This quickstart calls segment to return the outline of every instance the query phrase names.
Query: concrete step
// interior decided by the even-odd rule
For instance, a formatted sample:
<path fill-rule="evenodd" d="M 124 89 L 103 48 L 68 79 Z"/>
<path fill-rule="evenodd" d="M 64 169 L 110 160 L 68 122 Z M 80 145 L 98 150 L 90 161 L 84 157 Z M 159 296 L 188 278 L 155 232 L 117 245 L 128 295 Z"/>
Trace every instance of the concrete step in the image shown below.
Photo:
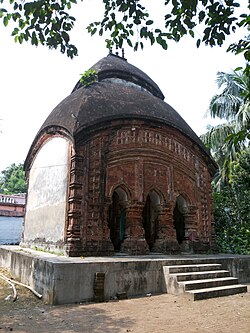
<path fill-rule="evenodd" d="M 229 277 L 230 275 L 228 271 L 224 270 L 217 270 L 213 271 L 208 271 L 194 272 L 190 272 L 171 274 L 168 276 L 172 277 L 170 276 L 175 276 L 178 282 L 183 281 L 195 280 L 210 279 L 216 278 Z"/>
<path fill-rule="evenodd" d="M 170 274 L 179 273 L 191 272 L 204 271 L 213 271 L 221 269 L 221 264 L 193 264 L 191 265 L 180 265 L 168 266 L 168 269 Z"/>
<path fill-rule="evenodd" d="M 247 292 L 247 286 L 236 284 L 237 285 L 223 286 L 211 288 L 198 289 L 194 290 L 186 291 L 185 295 L 190 299 L 195 301 L 198 300 L 208 299 L 210 298 L 226 296 L 232 295 L 240 293 L 244 293 Z"/>
<path fill-rule="evenodd" d="M 224 277 L 222 278 L 216 278 L 210 279 L 196 280 L 179 282 L 180 285 L 183 285 L 183 289 L 186 291 L 198 289 L 212 288 L 215 287 L 231 285 L 235 285 L 238 284 L 238 279 L 233 277 Z"/>

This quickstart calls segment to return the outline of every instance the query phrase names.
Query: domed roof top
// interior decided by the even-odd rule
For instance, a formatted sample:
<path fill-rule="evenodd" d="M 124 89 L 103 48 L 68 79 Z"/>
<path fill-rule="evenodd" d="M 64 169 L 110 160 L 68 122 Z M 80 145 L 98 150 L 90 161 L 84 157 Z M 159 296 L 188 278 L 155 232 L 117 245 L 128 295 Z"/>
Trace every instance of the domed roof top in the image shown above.
<path fill-rule="evenodd" d="M 153 122 L 161 123 L 175 128 L 189 138 L 198 145 L 214 172 L 215 165 L 209 154 L 200 139 L 178 113 L 168 104 L 163 101 L 164 97 L 158 86 L 147 75 L 137 68 L 129 63 L 123 58 L 113 55 L 109 55 L 95 64 L 92 68 L 96 71 L 99 80 L 84 88 L 80 82 L 78 82 L 71 94 L 62 101 L 50 114 L 40 129 L 31 147 L 28 155 L 26 161 L 31 159 L 33 149 L 37 144 L 44 133 L 53 133 L 54 129 L 61 129 L 73 138 L 76 138 L 88 129 L 101 126 L 111 120 L 124 119 L 134 119 L 149 120 Z"/>
<path fill-rule="evenodd" d="M 128 63 L 126 59 L 117 55 L 110 53 L 107 57 L 100 59 L 96 64 L 91 67 L 97 73 L 99 82 L 105 79 L 112 78 L 119 78 L 124 80 L 130 82 L 134 83 L 146 89 L 150 92 L 155 96 L 164 99 L 164 96 L 157 84 L 146 74 L 136 67 Z M 74 92 L 78 89 L 82 87 L 83 85 L 79 80 L 72 92 Z"/>

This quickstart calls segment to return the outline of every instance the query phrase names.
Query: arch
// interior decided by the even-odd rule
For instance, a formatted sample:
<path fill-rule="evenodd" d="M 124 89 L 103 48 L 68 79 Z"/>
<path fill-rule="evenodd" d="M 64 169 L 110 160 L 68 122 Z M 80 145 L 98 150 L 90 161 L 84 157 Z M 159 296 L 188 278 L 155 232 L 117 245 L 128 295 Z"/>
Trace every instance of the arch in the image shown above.
<path fill-rule="evenodd" d="M 185 213 L 187 212 L 188 208 L 188 204 L 186 199 L 183 195 L 179 195 L 176 199 L 175 207 L 174 208 L 173 213 L 173 217 L 174 225 L 176 232 L 176 238 L 179 244 L 182 244 L 185 238 Z"/>
<path fill-rule="evenodd" d="M 158 198 L 158 203 L 159 205 L 165 203 L 166 201 L 165 202 L 165 197 L 163 193 L 159 189 L 152 186 L 152 187 L 149 188 L 148 195 L 150 195 L 152 199 L 153 198 L 157 196 Z"/>
<path fill-rule="evenodd" d="M 144 231 L 145 231 L 145 238 L 148 244 L 150 250 L 152 250 L 154 246 L 154 244 L 158 234 L 158 222 L 159 210 L 161 203 L 162 199 L 156 190 L 151 190 L 148 194 L 146 198 L 145 204 L 143 210 L 142 215 Z"/>
<path fill-rule="evenodd" d="M 119 198 L 119 200 L 123 202 L 127 202 L 128 200 L 128 196 L 126 191 L 121 187 L 117 187 L 114 192 L 118 194 Z"/>
<path fill-rule="evenodd" d="M 34 140 L 28 152 L 26 159 L 24 163 L 24 169 L 28 172 L 34 162 L 34 161 L 39 153 L 39 152 L 43 147 L 45 145 L 51 140 L 55 138 L 62 138 L 66 140 L 72 145 L 74 141 L 72 136 L 70 134 L 65 128 L 57 126 L 52 127 L 54 128 L 50 128 L 48 127 L 44 128 Z"/>
<path fill-rule="evenodd" d="M 28 182 L 28 191 L 26 205 L 26 211 L 24 227 L 23 243 L 36 240 L 39 234 L 39 239 L 48 240 L 55 243 L 64 241 L 65 233 L 65 227 L 67 210 L 66 206 L 68 185 L 68 178 L 69 168 L 68 164 L 69 156 L 69 142 L 67 138 L 57 136 L 53 136 L 41 146 L 30 166 Z"/>
<path fill-rule="evenodd" d="M 176 204 L 178 207 L 179 211 L 183 214 L 187 212 L 188 208 L 188 203 L 186 199 L 183 195 L 179 195 L 176 199 Z"/>
<path fill-rule="evenodd" d="M 112 196 L 115 191 L 118 191 L 121 195 L 121 196 L 125 198 L 125 201 L 130 201 L 131 197 L 131 192 L 129 188 L 123 183 L 119 183 L 114 185 L 109 189 L 108 194 L 109 192 L 109 197 L 113 197 Z"/>
<path fill-rule="evenodd" d="M 126 214 L 126 210 L 128 199 L 128 195 L 124 188 L 120 186 L 119 186 L 114 189 L 112 196 L 112 200 L 108 210 L 108 224 L 110 231 L 110 238 L 113 244 L 115 252 L 116 251 L 120 251 L 121 245 L 124 240 L 125 236 Z"/>

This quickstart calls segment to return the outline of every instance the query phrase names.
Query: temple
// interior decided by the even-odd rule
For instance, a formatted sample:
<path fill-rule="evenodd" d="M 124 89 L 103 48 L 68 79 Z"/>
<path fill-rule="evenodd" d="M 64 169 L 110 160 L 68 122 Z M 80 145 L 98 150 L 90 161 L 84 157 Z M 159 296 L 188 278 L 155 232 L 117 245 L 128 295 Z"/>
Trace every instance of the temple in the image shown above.
<path fill-rule="evenodd" d="M 61 252 L 70 256 L 83 256 L 108 255 L 118 252 L 130 254 L 197 252 L 208 252 L 213 246 L 213 220 L 212 215 L 211 180 L 216 170 L 216 165 L 199 138 L 176 111 L 164 101 L 164 96 L 156 83 L 143 72 L 118 55 L 110 54 L 92 66 L 96 74 L 96 81 L 86 87 L 79 81 L 70 95 L 63 100 L 50 114 L 36 135 L 25 162 L 26 173 L 28 180 L 28 193 L 22 246 L 43 249 L 49 251 Z"/>

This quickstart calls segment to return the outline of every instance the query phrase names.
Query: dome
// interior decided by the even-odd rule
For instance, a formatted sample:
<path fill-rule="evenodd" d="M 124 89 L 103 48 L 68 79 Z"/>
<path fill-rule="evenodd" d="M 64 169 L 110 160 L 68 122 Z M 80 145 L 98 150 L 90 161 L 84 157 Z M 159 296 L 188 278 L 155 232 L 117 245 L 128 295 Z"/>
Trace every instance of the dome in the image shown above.
<path fill-rule="evenodd" d="M 134 83 L 146 89 L 150 92 L 155 96 L 161 98 L 163 101 L 164 96 L 156 83 L 146 74 L 136 67 L 128 63 L 126 59 L 114 54 L 110 53 L 108 56 L 102 59 L 95 64 L 95 65 L 90 68 L 94 69 L 98 76 L 98 80 L 99 82 L 106 79 L 111 78 L 119 78 L 124 80 L 130 82 Z M 79 80 L 78 82 L 72 92 L 73 92 L 83 86 Z"/>
<path fill-rule="evenodd" d="M 202 152 L 214 172 L 215 168 L 215 164 L 200 139 L 190 127 L 183 119 L 170 105 L 163 101 L 164 97 L 161 91 L 155 82 L 147 75 L 139 69 L 128 63 L 125 59 L 115 55 L 111 54 L 97 62 L 92 68 L 96 70 L 98 81 L 84 88 L 79 81 L 76 85 L 71 94 L 62 101 L 50 114 L 40 129 L 34 141 L 27 158 L 42 135 L 47 132 L 51 132 L 52 128 L 62 128 L 70 137 L 75 138 L 86 130 L 95 126 L 99 126 L 112 120 L 119 119 L 140 119 L 167 125 L 176 129 L 196 143 Z"/>

